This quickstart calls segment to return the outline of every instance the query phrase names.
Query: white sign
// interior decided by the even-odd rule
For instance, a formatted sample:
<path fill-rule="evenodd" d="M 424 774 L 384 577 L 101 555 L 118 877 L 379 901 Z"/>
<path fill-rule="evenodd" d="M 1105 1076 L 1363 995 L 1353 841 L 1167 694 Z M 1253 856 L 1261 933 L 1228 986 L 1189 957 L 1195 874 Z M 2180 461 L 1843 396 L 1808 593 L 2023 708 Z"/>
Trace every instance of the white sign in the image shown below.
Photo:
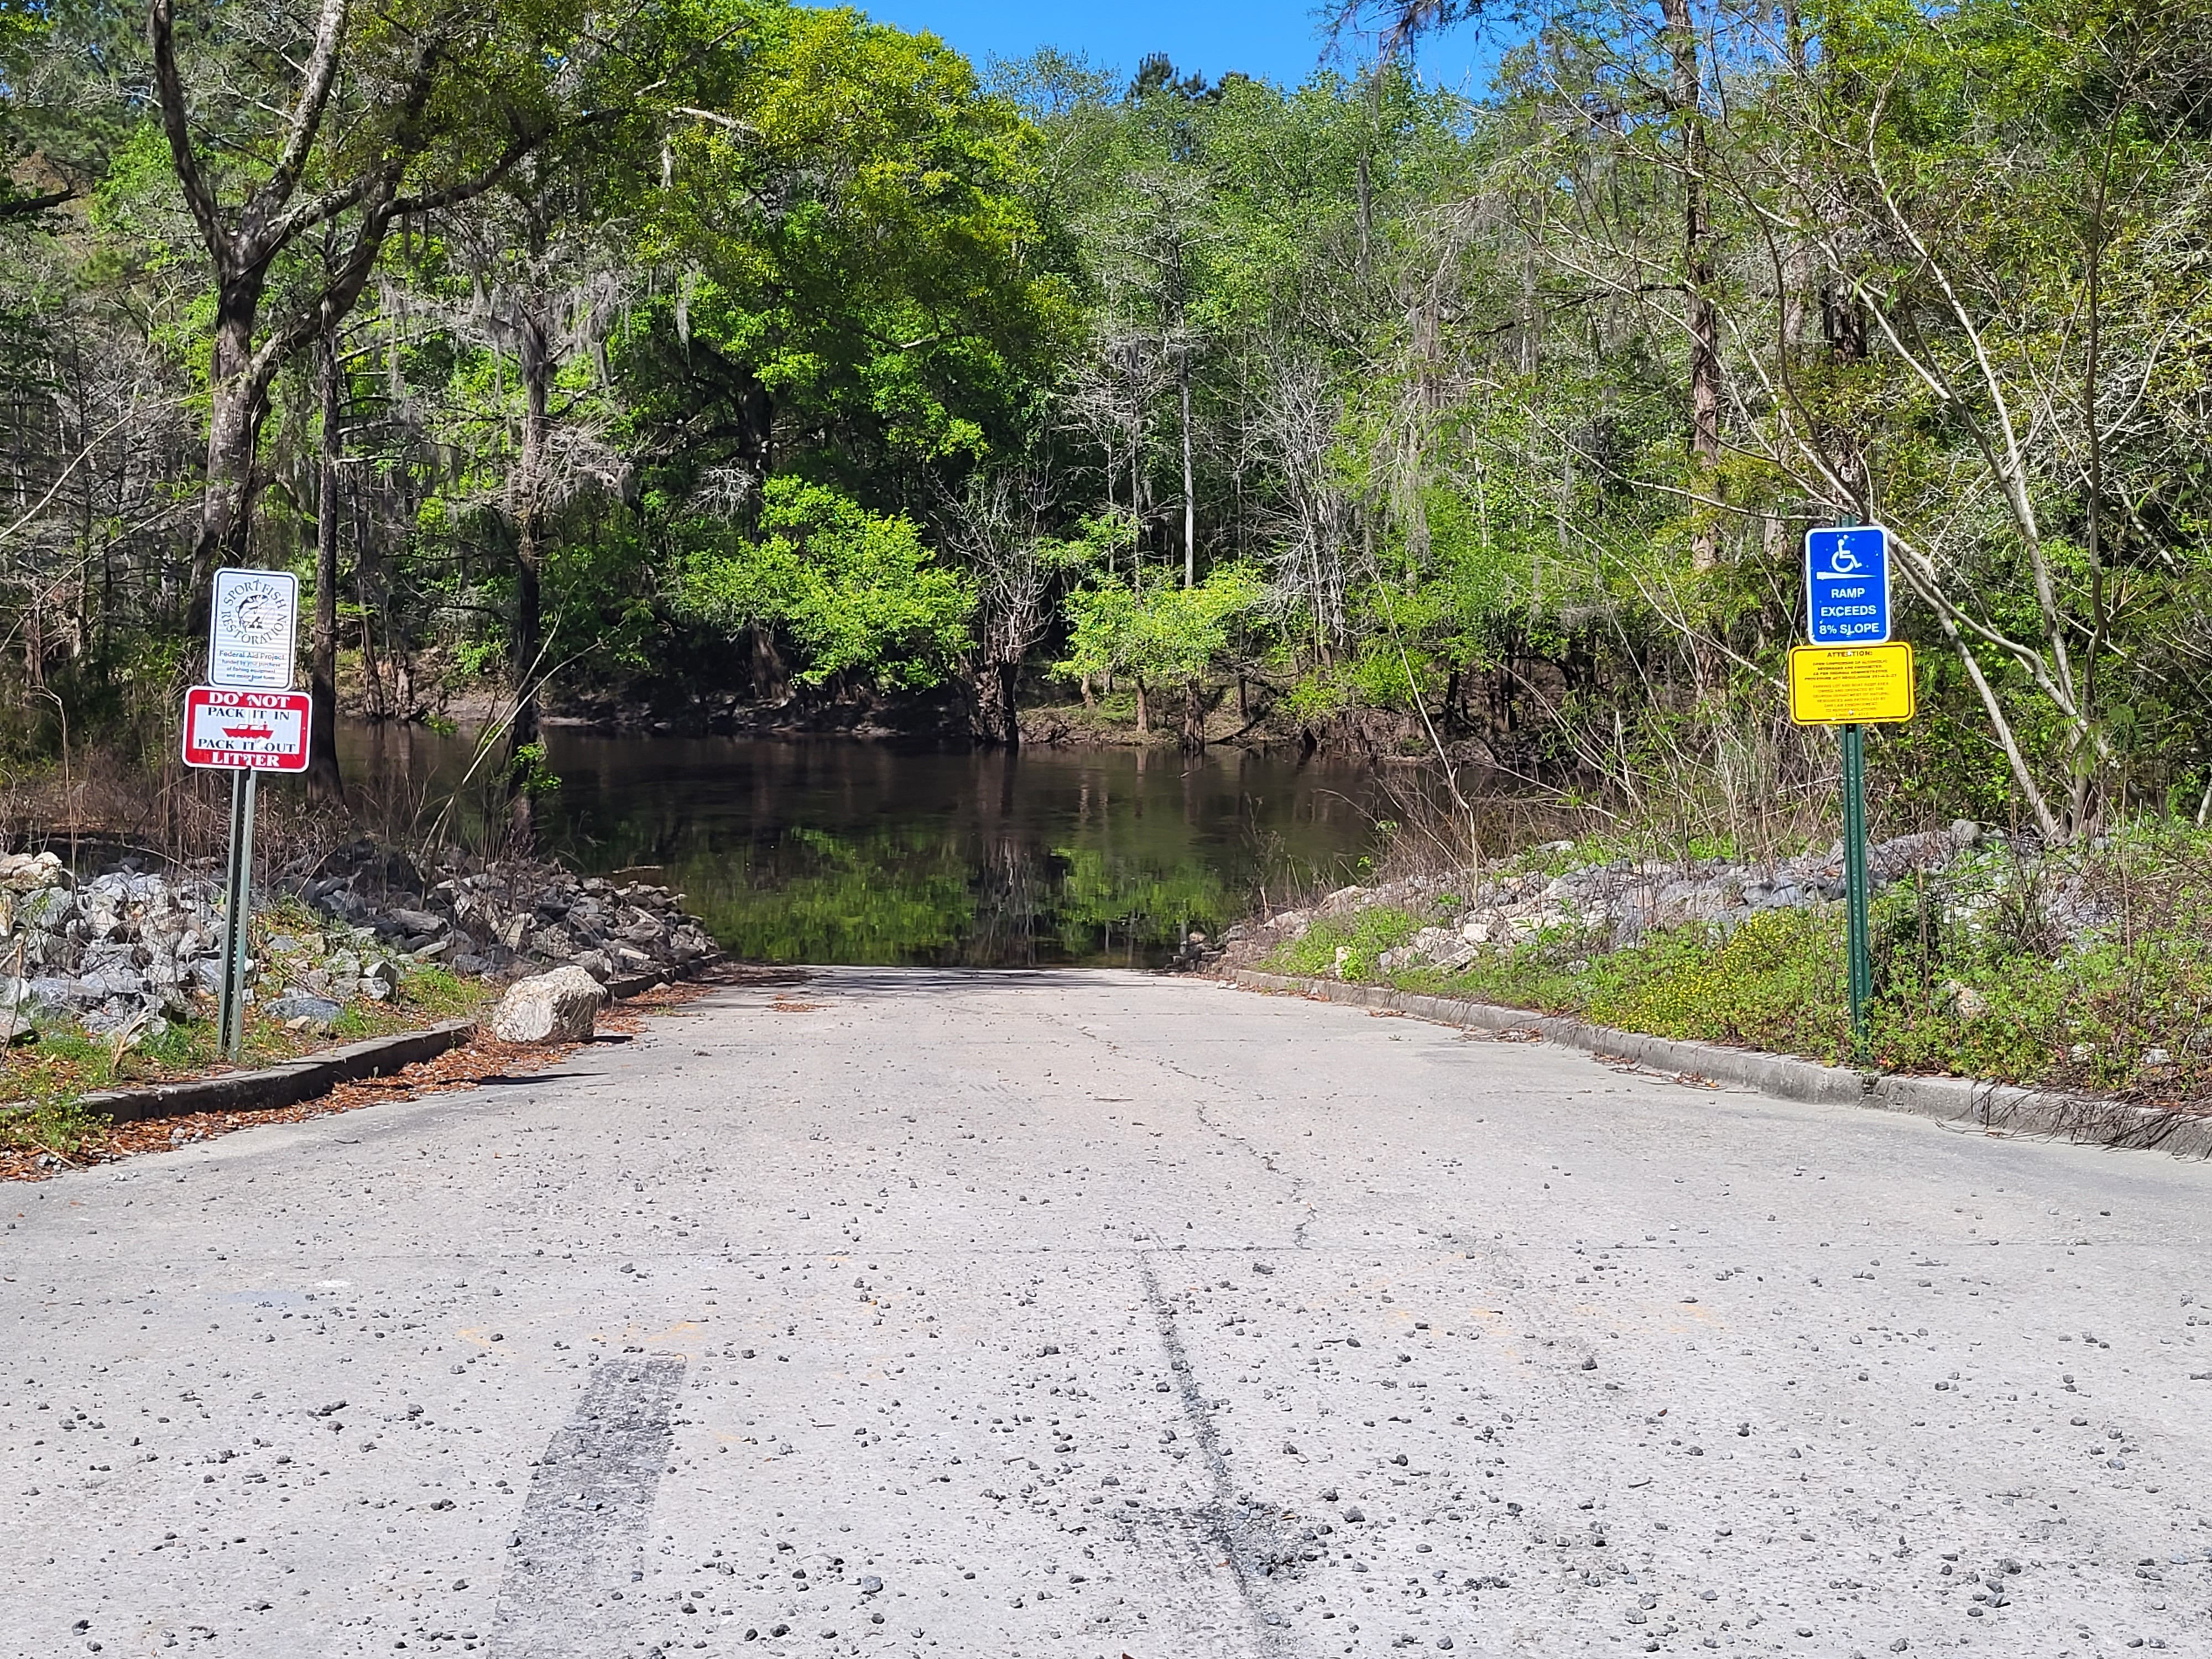
<path fill-rule="evenodd" d="M 224 568 L 215 572 L 208 659 L 207 680 L 214 686 L 286 690 L 293 685 L 299 586 L 297 578 L 290 573 Z"/>

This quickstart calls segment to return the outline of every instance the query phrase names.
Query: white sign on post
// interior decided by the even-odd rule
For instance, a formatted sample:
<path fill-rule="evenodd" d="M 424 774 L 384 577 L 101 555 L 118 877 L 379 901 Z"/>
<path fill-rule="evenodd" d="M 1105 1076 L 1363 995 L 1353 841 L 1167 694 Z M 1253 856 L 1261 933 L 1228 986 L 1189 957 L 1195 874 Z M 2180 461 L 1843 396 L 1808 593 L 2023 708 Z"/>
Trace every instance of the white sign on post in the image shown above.
<path fill-rule="evenodd" d="M 292 573 L 224 568 L 215 572 L 208 659 L 207 683 L 218 687 L 289 690 L 294 682 L 299 582 Z"/>

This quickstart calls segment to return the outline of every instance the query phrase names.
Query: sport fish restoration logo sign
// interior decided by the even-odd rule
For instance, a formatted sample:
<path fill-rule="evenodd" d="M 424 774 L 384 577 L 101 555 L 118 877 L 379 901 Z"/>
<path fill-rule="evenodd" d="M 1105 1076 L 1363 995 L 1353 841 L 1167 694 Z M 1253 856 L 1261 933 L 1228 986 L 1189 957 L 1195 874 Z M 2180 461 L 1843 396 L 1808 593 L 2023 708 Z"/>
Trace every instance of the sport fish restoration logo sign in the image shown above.
<path fill-rule="evenodd" d="M 207 678 L 222 687 L 287 690 L 294 684 L 299 585 L 296 576 L 286 572 L 226 568 L 215 572 L 210 614 Z"/>
<path fill-rule="evenodd" d="M 307 769 L 312 703 L 307 692 L 260 691 L 203 686 L 188 691 L 184 721 L 183 758 L 188 767 L 301 773 Z"/>

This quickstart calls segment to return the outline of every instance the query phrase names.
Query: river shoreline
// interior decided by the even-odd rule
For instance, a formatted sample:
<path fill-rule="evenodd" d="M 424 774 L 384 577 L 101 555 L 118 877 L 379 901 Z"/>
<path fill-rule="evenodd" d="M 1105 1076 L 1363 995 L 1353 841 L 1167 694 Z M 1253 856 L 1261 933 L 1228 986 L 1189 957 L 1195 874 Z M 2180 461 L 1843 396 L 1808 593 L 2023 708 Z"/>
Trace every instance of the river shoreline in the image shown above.
<path fill-rule="evenodd" d="M 799 696 L 768 702 L 727 696 L 680 702 L 574 691 L 550 696 L 538 718 L 540 726 L 611 735 L 797 738 L 833 737 L 923 743 L 988 750 L 1012 747 L 1185 749 L 1180 702 L 1154 691 L 1140 729 L 1135 691 L 1126 685 L 1090 698 L 1042 696 L 1020 706 L 1018 741 L 1011 745 L 978 734 L 973 712 L 957 697 L 940 690 L 907 697 L 818 701 Z M 1424 729 L 1413 718 L 1368 711 L 1358 718 L 1291 719 L 1271 690 L 1243 702 L 1224 697 L 1204 716 L 1204 746 L 1356 756 L 1364 761 L 1433 759 Z M 373 706 L 356 681 L 342 679 L 339 701 L 341 720 L 364 724 L 477 731 L 502 727 L 513 706 L 512 693 L 499 684 L 431 683 L 412 708 L 398 713 Z"/>

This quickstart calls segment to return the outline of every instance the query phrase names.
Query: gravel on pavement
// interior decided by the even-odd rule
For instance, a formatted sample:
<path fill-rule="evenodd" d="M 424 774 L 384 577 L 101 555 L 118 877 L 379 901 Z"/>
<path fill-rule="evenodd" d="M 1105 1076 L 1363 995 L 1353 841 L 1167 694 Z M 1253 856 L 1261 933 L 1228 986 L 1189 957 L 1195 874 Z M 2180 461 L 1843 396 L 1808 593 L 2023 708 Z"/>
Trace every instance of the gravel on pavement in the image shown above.
<path fill-rule="evenodd" d="M 0 1258 L 0 1568 L 12 1585 L 0 1652 L 677 1659 L 677 1655 L 1315 1656 L 1417 1650 L 1467 1655 L 2212 1652 L 2212 1282 L 2204 1271 L 2212 1169 L 2162 1156 L 2002 1139 L 1852 1108 L 1807 1106 L 1616 1072 L 1583 1055 L 1183 978 L 835 969 L 799 985 L 727 989 L 536 1075 L 285 1125 L 7 1189 Z"/>

